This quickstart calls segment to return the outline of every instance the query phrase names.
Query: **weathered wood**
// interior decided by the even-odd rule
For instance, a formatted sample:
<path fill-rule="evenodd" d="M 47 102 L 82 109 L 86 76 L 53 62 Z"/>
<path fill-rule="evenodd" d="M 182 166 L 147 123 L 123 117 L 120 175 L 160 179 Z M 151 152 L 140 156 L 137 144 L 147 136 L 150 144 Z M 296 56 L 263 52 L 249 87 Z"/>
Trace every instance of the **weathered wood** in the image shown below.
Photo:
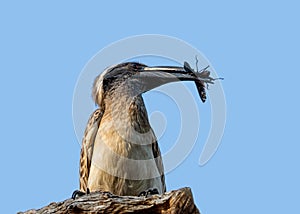
<path fill-rule="evenodd" d="M 146 197 L 124 196 L 117 196 L 107 192 L 96 192 L 74 199 L 68 199 L 62 202 L 54 202 L 49 204 L 49 205 L 37 210 L 29 210 L 25 212 L 19 212 L 19 214 L 23 213 L 26 214 L 50 214 L 54 213 L 59 214 L 65 214 L 80 213 L 84 214 L 109 213 L 157 213 L 165 214 L 190 213 L 201 214 L 194 203 L 192 194 L 190 188 L 185 187 L 181 189 L 168 192 L 162 195 L 155 195 Z"/>

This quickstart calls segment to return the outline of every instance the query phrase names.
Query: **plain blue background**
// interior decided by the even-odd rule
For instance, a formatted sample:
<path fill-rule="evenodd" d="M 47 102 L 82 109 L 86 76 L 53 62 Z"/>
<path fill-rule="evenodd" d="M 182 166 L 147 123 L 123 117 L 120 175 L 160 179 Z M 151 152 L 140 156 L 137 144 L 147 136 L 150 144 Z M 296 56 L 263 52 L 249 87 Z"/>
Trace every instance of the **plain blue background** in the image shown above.
<path fill-rule="evenodd" d="M 199 156 L 203 145 L 201 138 L 190 155 L 178 168 L 167 175 L 168 190 L 188 186 L 192 188 L 196 204 L 204 214 L 230 213 L 299 213 L 300 184 L 299 167 L 300 161 L 299 118 L 299 43 L 299 6 L 296 1 L 229 1 L 145 1 L 111 1 L 104 3 L 97 1 L 32 1 L 13 1 L 0 3 L 0 47 L 1 73 L 0 84 L 1 106 L 0 116 L 1 120 L 1 213 L 11 213 L 44 206 L 53 201 L 60 201 L 70 197 L 72 191 L 78 187 L 78 167 L 80 147 L 75 136 L 72 119 L 72 103 L 73 91 L 80 72 L 89 59 L 102 48 L 115 41 L 133 35 L 152 33 L 170 35 L 184 40 L 203 52 L 213 65 L 219 75 L 227 78 L 223 82 L 227 105 L 227 123 L 221 146 L 213 158 L 203 168 L 198 165 Z M 203 108 L 203 114 L 210 110 Z"/>

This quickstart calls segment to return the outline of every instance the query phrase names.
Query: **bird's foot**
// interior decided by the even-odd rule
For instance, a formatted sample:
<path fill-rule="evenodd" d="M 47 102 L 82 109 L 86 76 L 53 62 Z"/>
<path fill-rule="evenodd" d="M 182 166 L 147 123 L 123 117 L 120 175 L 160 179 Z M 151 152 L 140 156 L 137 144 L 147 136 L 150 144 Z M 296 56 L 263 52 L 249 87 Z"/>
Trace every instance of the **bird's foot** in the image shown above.
<path fill-rule="evenodd" d="M 75 199 L 76 197 L 80 197 L 87 194 L 90 194 L 90 191 L 88 187 L 86 192 L 79 191 L 81 190 L 76 190 L 72 193 L 72 197 L 70 198 Z"/>
<path fill-rule="evenodd" d="M 159 194 L 158 189 L 154 188 L 155 189 L 149 189 L 145 191 L 142 191 L 138 196 L 140 197 L 144 196 L 145 197 L 149 197 L 147 196 L 152 195 Z"/>

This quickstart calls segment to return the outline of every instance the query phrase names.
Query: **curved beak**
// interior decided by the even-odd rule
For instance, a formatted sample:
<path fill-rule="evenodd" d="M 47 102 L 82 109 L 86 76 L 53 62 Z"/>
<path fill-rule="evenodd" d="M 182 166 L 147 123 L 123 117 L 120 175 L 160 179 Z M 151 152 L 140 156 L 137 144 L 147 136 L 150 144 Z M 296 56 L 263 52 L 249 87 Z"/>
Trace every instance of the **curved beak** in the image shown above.
<path fill-rule="evenodd" d="M 213 83 L 214 79 L 209 76 L 210 72 L 205 69 L 201 72 L 196 72 L 191 68 L 187 62 L 185 62 L 183 67 L 171 66 L 163 66 L 145 67 L 139 72 L 138 77 L 142 79 L 146 87 L 146 91 L 150 90 L 156 87 L 163 85 L 167 83 L 179 81 L 194 81 L 198 91 L 200 97 L 203 103 L 206 100 L 205 83 Z"/>

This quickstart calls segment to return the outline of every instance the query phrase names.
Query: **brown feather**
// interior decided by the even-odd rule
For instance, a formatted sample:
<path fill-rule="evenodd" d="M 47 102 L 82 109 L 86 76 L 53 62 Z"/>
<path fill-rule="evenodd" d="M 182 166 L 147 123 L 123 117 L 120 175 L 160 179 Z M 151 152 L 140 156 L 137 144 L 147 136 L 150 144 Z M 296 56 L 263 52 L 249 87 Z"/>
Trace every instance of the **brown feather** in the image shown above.
<path fill-rule="evenodd" d="M 153 153 L 157 167 L 161 176 L 161 180 L 163 187 L 163 192 L 166 192 L 166 186 L 165 181 L 164 170 L 161 154 L 157 141 L 155 141 L 152 145 Z"/>
<path fill-rule="evenodd" d="M 103 115 L 103 111 L 99 108 L 99 109 L 95 110 L 88 120 L 88 123 L 85 131 L 83 141 L 82 139 L 82 144 L 80 156 L 80 166 L 79 170 L 80 178 L 80 191 L 86 192 L 87 190 L 87 186 L 90 168 L 92 156 L 93 154 L 93 148 L 94 142 L 96 135 L 101 119 Z"/>

